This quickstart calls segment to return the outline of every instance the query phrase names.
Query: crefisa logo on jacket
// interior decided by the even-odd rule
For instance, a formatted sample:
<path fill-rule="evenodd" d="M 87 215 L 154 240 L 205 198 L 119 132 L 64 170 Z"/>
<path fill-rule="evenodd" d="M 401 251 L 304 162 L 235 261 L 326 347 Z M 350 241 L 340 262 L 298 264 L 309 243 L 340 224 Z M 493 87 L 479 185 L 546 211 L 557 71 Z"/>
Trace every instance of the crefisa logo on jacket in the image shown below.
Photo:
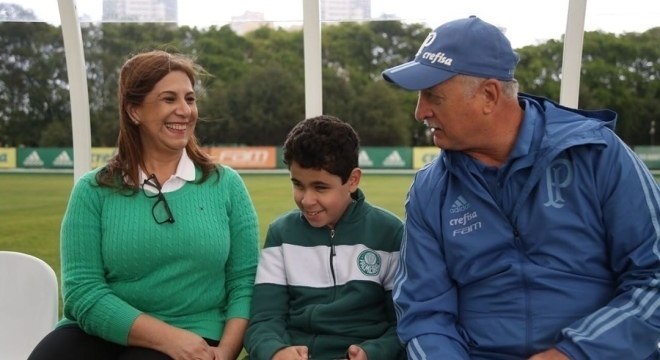
<path fill-rule="evenodd" d="M 379 254 L 371 249 L 368 249 L 361 252 L 358 256 L 357 261 L 358 267 L 363 274 L 369 276 L 374 276 L 379 274 L 381 266 L 381 259 Z"/>
<path fill-rule="evenodd" d="M 462 196 L 458 196 L 456 200 L 452 204 L 449 210 L 453 217 L 449 221 L 449 226 L 454 237 L 468 234 L 474 231 L 482 228 L 482 224 L 478 216 L 477 211 L 470 211 L 470 203 Z"/>

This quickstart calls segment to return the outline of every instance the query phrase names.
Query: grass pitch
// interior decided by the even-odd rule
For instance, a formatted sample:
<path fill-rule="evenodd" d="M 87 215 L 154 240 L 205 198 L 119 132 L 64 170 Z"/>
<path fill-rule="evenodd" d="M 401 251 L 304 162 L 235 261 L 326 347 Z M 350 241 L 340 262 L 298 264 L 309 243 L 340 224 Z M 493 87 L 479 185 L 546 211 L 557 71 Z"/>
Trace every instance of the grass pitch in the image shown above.
<path fill-rule="evenodd" d="M 73 183 L 72 174 L 0 173 L 0 250 L 16 251 L 30 254 L 42 259 L 54 269 L 59 278 L 60 269 L 59 242 L 60 223 L 62 219 Z M 291 192 L 291 185 L 288 174 L 242 174 L 258 213 L 262 243 L 269 223 L 282 213 L 295 207 Z M 405 196 L 412 180 L 412 174 L 402 175 L 363 174 L 361 186 L 369 202 L 389 210 L 402 217 Z"/>

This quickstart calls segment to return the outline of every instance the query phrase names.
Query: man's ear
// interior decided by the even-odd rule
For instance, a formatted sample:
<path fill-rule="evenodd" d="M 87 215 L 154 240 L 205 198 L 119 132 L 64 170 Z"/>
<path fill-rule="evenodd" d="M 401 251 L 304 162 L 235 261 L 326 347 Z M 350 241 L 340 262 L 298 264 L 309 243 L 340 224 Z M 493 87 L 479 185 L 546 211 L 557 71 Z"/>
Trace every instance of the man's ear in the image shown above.
<path fill-rule="evenodd" d="M 501 84 L 498 80 L 494 79 L 488 79 L 482 83 L 480 91 L 484 102 L 483 110 L 485 114 L 492 113 L 499 101 L 502 95 L 502 88 Z"/>
<path fill-rule="evenodd" d="M 347 181 L 349 184 L 349 189 L 351 193 L 355 192 L 359 186 L 359 185 L 361 178 L 362 172 L 360 168 L 356 167 L 351 172 Z"/>

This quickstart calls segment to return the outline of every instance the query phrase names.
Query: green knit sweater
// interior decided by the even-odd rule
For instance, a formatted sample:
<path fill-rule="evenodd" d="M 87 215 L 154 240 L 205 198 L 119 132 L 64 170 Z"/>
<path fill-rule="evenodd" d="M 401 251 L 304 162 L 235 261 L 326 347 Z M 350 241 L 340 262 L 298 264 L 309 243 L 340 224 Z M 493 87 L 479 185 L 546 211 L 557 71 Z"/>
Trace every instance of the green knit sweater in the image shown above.
<path fill-rule="evenodd" d="M 76 323 L 88 333 L 119 344 L 126 344 L 131 326 L 140 313 L 148 314 L 176 327 L 186 329 L 206 338 L 217 340 L 221 337 L 225 323 L 230 318 L 248 318 L 259 251 L 257 218 L 255 210 L 243 181 L 233 169 L 219 166 L 220 176 L 212 175 L 202 184 L 188 182 L 179 190 L 164 194 L 175 218 L 175 223 L 156 224 L 152 216 L 152 208 L 157 198 L 147 198 L 142 191 L 132 195 L 121 193 L 114 189 L 98 186 L 95 180 L 97 169 L 85 174 L 74 187 L 62 222 L 61 235 L 62 289 L 65 318 L 59 324 Z M 197 168 L 197 179 L 202 174 Z"/>

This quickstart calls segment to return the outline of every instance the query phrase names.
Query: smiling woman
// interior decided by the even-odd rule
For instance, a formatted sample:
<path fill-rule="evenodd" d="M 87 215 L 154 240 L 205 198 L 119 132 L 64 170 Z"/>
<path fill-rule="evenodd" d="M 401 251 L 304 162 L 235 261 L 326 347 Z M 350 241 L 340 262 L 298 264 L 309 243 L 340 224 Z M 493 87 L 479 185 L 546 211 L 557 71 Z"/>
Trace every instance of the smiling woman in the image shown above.
<path fill-rule="evenodd" d="M 155 174 L 159 183 L 164 184 L 177 169 L 183 150 L 196 163 L 200 164 L 204 180 L 215 169 L 215 165 L 199 147 L 194 131 L 198 116 L 194 87 L 197 75 L 204 71 L 189 58 L 182 55 L 156 50 L 135 55 L 125 63 L 121 70 L 119 83 L 120 131 L 118 142 L 118 154 L 110 161 L 106 171 L 101 172 L 98 177 L 102 184 L 111 184 L 119 171 L 124 172 L 132 184 L 142 183 L 139 172 L 140 168 L 148 174 Z"/>
<path fill-rule="evenodd" d="M 258 228 L 256 212 L 242 179 L 232 168 L 215 164 L 199 147 L 194 132 L 198 116 L 194 86 L 201 69 L 187 56 L 159 51 L 148 51 L 131 56 L 120 69 L 118 98 L 120 129 L 116 155 L 104 166 L 84 174 L 74 187 L 61 225 L 62 291 L 64 320 L 35 349 L 29 359 L 105 359 L 130 358 L 150 360 L 196 358 L 204 360 L 235 359 L 242 349 L 242 340 L 247 324 L 258 255 Z"/>
<path fill-rule="evenodd" d="M 195 127 L 198 117 L 198 113 L 192 81 L 185 72 L 177 70 L 171 72 L 162 78 L 148 95 L 138 104 L 132 103 L 132 99 L 128 99 L 127 109 L 128 115 L 135 126 L 140 128 L 140 140 L 144 151 L 143 158 L 145 162 L 154 161 L 161 162 L 153 157 L 161 155 L 170 154 L 176 158 L 180 157 L 180 152 L 188 143 L 193 136 Z M 157 180 L 162 182 L 167 179 L 174 169 L 160 169 L 166 173 L 157 174 Z M 157 164 L 147 164 L 144 169 L 149 173 L 153 174 Z M 172 166 L 177 164 L 173 161 Z"/>

